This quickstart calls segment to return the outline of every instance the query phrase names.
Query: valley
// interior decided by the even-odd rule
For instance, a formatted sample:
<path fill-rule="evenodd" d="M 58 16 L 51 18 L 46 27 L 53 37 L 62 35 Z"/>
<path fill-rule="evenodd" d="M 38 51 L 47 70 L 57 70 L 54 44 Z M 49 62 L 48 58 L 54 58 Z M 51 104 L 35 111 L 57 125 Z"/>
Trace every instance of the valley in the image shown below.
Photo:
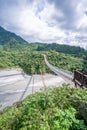
<path fill-rule="evenodd" d="M 0 110 L 1 110 L 7 106 L 9 106 L 13 105 L 13 103 L 23 100 L 24 98 L 30 94 L 34 94 L 36 92 L 40 91 L 42 88 L 44 91 L 44 87 L 49 88 L 49 87 L 60 86 L 64 83 L 68 83 L 61 78 L 61 77 L 51 74 L 44 74 L 43 77 L 43 81 L 42 79 L 42 75 L 37 74 L 31 75 L 21 74 L 21 71 L 14 70 L 10 71 L 9 70 L 5 71 L 9 74 L 12 74 L 13 72 L 13 76 L 9 75 L 4 77 L 3 75 L 2 79 L 0 76 L 0 106 L 1 104 Z M 17 75 L 14 73 L 15 72 L 18 74 Z M 19 71 L 20 73 L 20 75 L 18 75 Z M 44 79 L 44 84 L 43 82 Z M 45 82 L 45 87 L 44 85 Z M 1 76 L 1 72 L 0 74 Z"/>
<path fill-rule="evenodd" d="M 87 70 L 87 51 L 82 48 L 78 46 L 61 45 L 54 43 L 49 44 L 45 43 L 29 43 L 19 36 L 0 27 L 0 84 L 0 130 L 45 130 L 43 129 L 50 130 L 87 130 L 87 88 L 82 89 L 81 87 L 75 87 L 73 81 L 73 75 L 75 70 Z"/>

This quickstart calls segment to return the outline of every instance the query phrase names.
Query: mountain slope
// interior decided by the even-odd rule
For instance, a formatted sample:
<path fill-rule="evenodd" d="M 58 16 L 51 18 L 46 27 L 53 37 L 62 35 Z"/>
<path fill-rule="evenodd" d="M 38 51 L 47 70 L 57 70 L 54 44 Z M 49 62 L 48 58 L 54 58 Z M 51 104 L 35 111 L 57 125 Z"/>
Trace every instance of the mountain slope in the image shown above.
<path fill-rule="evenodd" d="M 4 45 L 8 43 L 14 43 L 14 42 L 23 44 L 28 42 L 26 41 L 22 38 L 14 33 L 10 32 L 6 30 L 0 26 L 0 45 Z"/>

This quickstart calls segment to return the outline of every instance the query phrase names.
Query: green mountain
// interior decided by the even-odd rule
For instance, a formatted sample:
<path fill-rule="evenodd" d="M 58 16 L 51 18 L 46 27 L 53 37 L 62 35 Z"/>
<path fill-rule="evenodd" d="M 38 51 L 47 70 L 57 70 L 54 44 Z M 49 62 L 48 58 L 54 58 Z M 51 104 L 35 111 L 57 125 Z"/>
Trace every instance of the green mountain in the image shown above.
<path fill-rule="evenodd" d="M 22 38 L 14 33 L 11 32 L 6 30 L 0 26 L 0 45 L 4 45 L 12 43 L 11 44 L 19 43 L 20 44 L 24 44 L 29 43 Z"/>
<path fill-rule="evenodd" d="M 62 44 L 53 43 L 51 44 L 38 44 L 37 52 L 38 51 L 45 51 L 54 50 L 58 52 L 60 52 L 66 54 L 71 54 L 75 56 L 79 56 L 80 57 L 84 55 L 85 51 L 84 49 L 78 46 L 72 46 L 63 44 L 61 45 Z"/>
<path fill-rule="evenodd" d="M 6 30 L 0 26 L 0 48 L 3 47 L 3 49 L 10 51 L 8 50 L 10 50 L 14 51 L 12 50 L 26 50 L 28 48 L 29 50 L 36 51 L 47 51 L 54 50 L 54 51 L 66 54 L 70 54 L 70 55 L 78 57 L 87 59 L 87 51 L 82 48 L 78 46 L 77 47 L 75 46 L 64 45 L 63 43 L 63 45 L 54 43 L 50 44 L 45 43 L 41 43 L 35 42 L 37 43 L 33 43 L 27 44 L 29 43 L 22 38 L 14 33 L 10 32 Z"/>

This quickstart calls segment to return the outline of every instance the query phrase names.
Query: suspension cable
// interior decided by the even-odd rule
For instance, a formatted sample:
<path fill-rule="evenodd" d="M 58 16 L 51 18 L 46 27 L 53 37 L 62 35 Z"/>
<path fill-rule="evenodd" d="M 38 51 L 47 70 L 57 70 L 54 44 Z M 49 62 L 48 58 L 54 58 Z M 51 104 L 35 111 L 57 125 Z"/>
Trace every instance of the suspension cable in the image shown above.
<path fill-rule="evenodd" d="M 25 89 L 25 90 L 19 100 L 20 102 L 22 100 L 25 94 L 28 89 L 32 79 L 32 74 L 31 76 Z"/>

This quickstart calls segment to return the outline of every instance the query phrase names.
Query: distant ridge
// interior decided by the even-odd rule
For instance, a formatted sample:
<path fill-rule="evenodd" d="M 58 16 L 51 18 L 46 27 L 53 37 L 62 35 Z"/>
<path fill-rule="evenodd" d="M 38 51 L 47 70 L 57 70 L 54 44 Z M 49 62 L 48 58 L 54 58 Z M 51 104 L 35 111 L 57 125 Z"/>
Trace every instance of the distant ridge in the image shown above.
<path fill-rule="evenodd" d="M 11 43 L 11 44 L 15 42 L 16 43 L 24 44 L 29 43 L 22 38 L 14 33 L 11 32 L 6 30 L 2 27 L 0 25 L 0 45 L 4 45 L 10 43 Z"/>

